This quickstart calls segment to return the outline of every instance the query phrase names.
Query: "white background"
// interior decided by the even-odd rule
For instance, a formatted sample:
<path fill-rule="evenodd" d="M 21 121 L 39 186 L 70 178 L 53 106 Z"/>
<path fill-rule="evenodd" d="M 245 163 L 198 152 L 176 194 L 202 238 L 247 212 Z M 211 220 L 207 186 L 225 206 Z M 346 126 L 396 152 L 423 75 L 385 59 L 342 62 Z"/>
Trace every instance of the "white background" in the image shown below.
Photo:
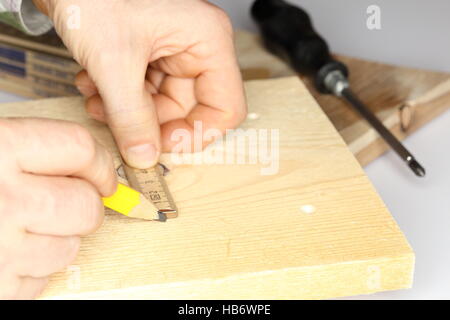
<path fill-rule="evenodd" d="M 332 0 L 290 0 L 290 2 L 300 5 L 310 13 L 314 20 L 315 27 L 328 41 L 334 52 L 402 65 L 450 72 L 450 1 L 445 0 Z M 248 14 L 250 5 L 254 0 L 212 0 L 211 2 L 221 6 L 232 16 L 235 26 L 249 30 L 256 30 Z M 366 28 L 366 9 L 373 4 L 378 5 L 381 9 L 382 30 L 377 31 L 371 31 Z"/>
<path fill-rule="evenodd" d="M 410 242 L 416 253 L 416 268 L 414 289 L 382 293 L 369 296 L 355 297 L 361 299 L 450 299 L 450 124 L 450 111 L 432 122 L 406 141 L 406 145 L 428 169 L 428 176 L 424 179 L 417 179 L 392 152 L 364 168 Z M 367 1 L 363 0 L 298 0 L 293 2 L 300 4 L 311 13 L 320 32 L 325 36 L 335 52 L 360 57 L 408 66 L 445 71 L 450 71 L 450 1 L 446 0 L 390 0 Z M 212 0 L 229 12 L 236 27 L 256 31 L 247 11 L 252 0 Z M 366 27 L 366 8 L 372 4 L 378 4 L 382 10 L 382 31 L 369 31 Z M 0 92 L 0 102 L 9 102 L 23 100 L 19 97 Z"/>

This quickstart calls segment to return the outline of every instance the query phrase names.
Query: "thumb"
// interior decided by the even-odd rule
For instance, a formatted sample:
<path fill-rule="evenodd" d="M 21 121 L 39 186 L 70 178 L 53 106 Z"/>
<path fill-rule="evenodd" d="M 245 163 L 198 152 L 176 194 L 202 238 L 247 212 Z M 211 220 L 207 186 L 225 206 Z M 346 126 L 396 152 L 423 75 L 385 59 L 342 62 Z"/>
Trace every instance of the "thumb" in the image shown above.
<path fill-rule="evenodd" d="M 145 75 L 147 67 L 145 63 L 136 63 L 136 58 L 121 57 L 106 64 L 100 64 L 92 75 L 104 103 L 106 120 L 113 134 L 120 151 L 126 162 L 131 166 L 140 169 L 146 169 L 153 166 L 157 163 L 161 151 L 160 134 L 160 126 L 151 94 L 145 90 Z"/>

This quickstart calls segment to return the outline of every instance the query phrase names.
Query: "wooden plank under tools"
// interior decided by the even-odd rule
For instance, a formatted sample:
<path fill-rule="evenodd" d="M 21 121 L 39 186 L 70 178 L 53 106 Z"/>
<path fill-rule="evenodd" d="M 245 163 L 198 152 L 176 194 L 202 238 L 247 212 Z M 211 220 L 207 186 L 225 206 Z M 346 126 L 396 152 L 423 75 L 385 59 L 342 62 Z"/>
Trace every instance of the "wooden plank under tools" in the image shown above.
<path fill-rule="evenodd" d="M 246 144 L 260 151 L 256 163 L 249 162 L 220 164 L 220 159 L 236 159 L 243 151 L 223 147 L 220 140 L 198 156 L 215 155 L 216 163 L 175 164 L 173 155 L 164 155 L 162 161 L 169 170 L 166 180 L 179 210 L 179 217 L 166 223 L 133 220 L 117 214 L 108 214 L 98 233 L 84 238 L 78 258 L 68 270 L 54 275 L 42 297 L 60 299 L 76 298 L 171 299 L 318 299 L 363 294 L 411 287 L 413 278 L 414 254 L 406 239 L 342 139 L 301 81 L 296 77 L 251 82 L 246 83 L 250 114 L 237 137 L 245 138 L 257 132 L 257 137 L 268 135 L 271 139 Z M 82 124 L 117 157 L 117 150 L 107 127 L 86 117 L 82 98 L 61 98 L 0 105 L 0 116 L 36 116 L 71 120 Z"/>

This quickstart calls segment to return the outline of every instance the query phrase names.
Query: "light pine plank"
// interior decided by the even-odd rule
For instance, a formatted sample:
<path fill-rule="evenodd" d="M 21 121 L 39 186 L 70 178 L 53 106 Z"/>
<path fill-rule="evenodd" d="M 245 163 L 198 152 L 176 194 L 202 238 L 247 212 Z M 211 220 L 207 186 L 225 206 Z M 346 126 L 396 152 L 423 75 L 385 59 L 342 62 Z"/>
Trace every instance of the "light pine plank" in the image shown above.
<path fill-rule="evenodd" d="M 171 169 L 167 181 L 179 208 L 180 217 L 165 223 L 143 222 L 112 214 L 107 216 L 101 229 L 95 234 L 84 238 L 80 253 L 74 265 L 68 271 L 54 275 L 43 298 L 85 298 L 220 299 L 225 298 L 248 299 L 328 298 L 407 288 L 412 284 L 414 254 L 397 225 L 342 139 L 298 78 L 246 82 L 250 113 L 257 119 L 247 121 L 241 128 L 280 129 L 280 169 L 278 175 L 262 176 L 258 165 L 175 165 L 168 154 L 162 159 Z M 1 116 L 39 116 L 72 120 L 86 125 L 101 142 L 117 154 L 109 131 L 102 125 L 85 117 L 81 98 L 65 98 L 1 105 Z M 207 151 L 222 152 L 219 142 Z M 306 213 L 314 206 L 314 213 Z"/>

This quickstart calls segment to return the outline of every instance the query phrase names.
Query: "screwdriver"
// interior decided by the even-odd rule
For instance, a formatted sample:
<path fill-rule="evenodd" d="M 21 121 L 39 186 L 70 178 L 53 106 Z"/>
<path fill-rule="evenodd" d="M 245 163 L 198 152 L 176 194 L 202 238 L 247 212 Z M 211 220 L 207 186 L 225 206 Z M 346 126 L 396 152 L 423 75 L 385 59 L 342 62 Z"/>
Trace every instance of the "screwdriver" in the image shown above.
<path fill-rule="evenodd" d="M 304 75 L 313 77 L 315 86 L 321 94 L 332 94 L 343 99 L 349 104 L 371 125 L 418 177 L 424 177 L 426 172 L 416 159 L 403 145 L 364 104 L 351 89 L 348 79 L 349 71 L 346 65 L 332 58 L 328 44 L 316 31 L 308 14 L 302 9 L 290 4 L 283 0 L 256 0 L 251 9 L 252 16 L 258 25 L 262 35 L 264 43 L 268 50 L 288 61 L 297 72 Z"/>

